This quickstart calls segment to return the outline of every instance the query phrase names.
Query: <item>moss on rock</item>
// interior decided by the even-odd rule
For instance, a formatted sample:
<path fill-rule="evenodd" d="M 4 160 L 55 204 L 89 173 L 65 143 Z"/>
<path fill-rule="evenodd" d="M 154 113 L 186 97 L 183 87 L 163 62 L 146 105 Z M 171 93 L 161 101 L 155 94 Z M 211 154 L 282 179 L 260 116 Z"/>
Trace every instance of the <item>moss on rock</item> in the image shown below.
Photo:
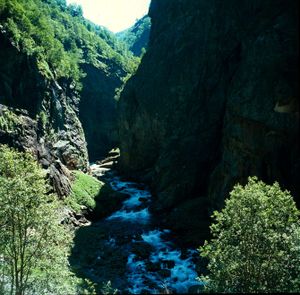
<path fill-rule="evenodd" d="M 72 174 L 74 178 L 72 185 L 72 189 L 71 193 L 66 200 L 67 203 L 74 211 L 79 212 L 82 208 L 84 206 L 91 210 L 96 207 L 96 203 L 95 199 L 104 184 L 95 178 L 91 176 L 80 171 L 73 171 Z"/>
<path fill-rule="evenodd" d="M 91 176 L 80 171 L 73 171 L 72 174 L 74 178 L 71 190 L 71 194 L 67 197 L 65 201 L 67 205 L 71 207 L 76 213 L 80 213 L 84 209 L 88 210 L 89 216 L 93 219 L 100 219 L 107 216 L 117 210 L 121 208 L 123 202 L 129 195 L 113 191 L 110 186 L 102 182 Z"/>

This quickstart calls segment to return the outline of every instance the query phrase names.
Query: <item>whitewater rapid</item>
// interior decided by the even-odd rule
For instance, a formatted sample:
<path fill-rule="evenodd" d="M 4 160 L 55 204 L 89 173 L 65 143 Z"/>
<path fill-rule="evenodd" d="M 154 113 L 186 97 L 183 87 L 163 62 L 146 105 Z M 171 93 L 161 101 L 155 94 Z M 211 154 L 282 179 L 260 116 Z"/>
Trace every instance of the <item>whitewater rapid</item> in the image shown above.
<path fill-rule="evenodd" d="M 134 294 L 145 293 L 143 292 L 155 293 L 166 292 L 187 293 L 190 287 L 201 284 L 197 280 L 197 275 L 195 264 L 195 258 L 199 255 L 196 250 L 190 249 L 184 253 L 170 241 L 171 231 L 167 229 L 161 229 L 151 225 L 151 215 L 149 211 L 149 206 L 151 202 L 151 196 L 150 192 L 137 183 L 124 181 L 119 177 L 112 177 L 109 181 L 110 186 L 116 191 L 127 194 L 130 196 L 123 204 L 122 208 L 105 219 L 123 222 L 129 222 L 136 226 L 140 224 L 145 229 L 141 235 L 132 237 L 132 243 L 146 243 L 151 249 L 149 257 L 145 259 L 140 257 L 133 253 L 129 253 L 127 261 L 127 274 L 128 288 L 127 292 Z M 149 269 L 149 265 L 156 266 L 153 270 Z M 113 245 L 115 239 L 112 237 L 110 241 Z"/>

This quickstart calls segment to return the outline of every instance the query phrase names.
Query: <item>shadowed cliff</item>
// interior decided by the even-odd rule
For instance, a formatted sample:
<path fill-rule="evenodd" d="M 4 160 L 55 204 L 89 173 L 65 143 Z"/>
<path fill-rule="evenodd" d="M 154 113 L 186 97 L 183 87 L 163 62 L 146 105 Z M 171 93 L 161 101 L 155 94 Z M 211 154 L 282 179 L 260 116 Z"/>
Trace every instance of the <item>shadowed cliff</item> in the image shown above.
<path fill-rule="evenodd" d="M 168 211 L 165 221 L 194 242 L 206 235 L 208 217 L 213 209 L 221 207 L 226 196 L 236 182 L 244 182 L 248 176 L 255 175 L 269 183 L 276 181 L 293 193 L 299 205 L 300 191 L 298 181 L 300 175 L 299 144 L 298 134 L 299 128 L 298 57 L 298 1 L 236 1 L 211 1 L 153 0 L 149 12 L 152 24 L 148 49 L 135 76 L 129 80 L 121 97 L 119 105 L 119 125 L 121 157 L 119 169 L 129 176 L 139 177 L 150 184 L 156 196 L 156 203 L 153 209 L 162 212 Z"/>

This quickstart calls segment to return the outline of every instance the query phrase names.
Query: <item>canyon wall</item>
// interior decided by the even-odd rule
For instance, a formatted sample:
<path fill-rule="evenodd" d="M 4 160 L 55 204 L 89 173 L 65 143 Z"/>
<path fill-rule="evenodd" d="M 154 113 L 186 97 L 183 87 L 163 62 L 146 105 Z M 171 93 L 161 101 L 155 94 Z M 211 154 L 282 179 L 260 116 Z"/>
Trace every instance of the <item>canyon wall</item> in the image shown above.
<path fill-rule="evenodd" d="M 78 118 L 78 108 L 80 97 L 79 93 L 74 88 L 71 82 L 65 79 L 58 81 L 48 79 L 42 75 L 37 68 L 36 60 L 21 52 L 14 46 L 3 31 L 0 35 L 0 77 L 0 143 L 4 143 L 23 151 L 28 151 L 35 155 L 43 167 L 48 170 L 51 182 L 58 194 L 62 197 L 69 194 L 70 188 L 68 168 L 86 170 L 88 166 L 88 157 L 85 138 L 81 123 Z"/>
<path fill-rule="evenodd" d="M 185 239 L 194 242 L 206 237 L 212 209 L 220 208 L 235 183 L 245 183 L 248 176 L 255 175 L 269 183 L 278 181 L 282 187 L 291 190 L 299 205 L 300 191 L 298 181 L 300 175 L 299 140 L 297 135 L 299 130 L 298 48 L 298 1 L 288 0 L 240 1 L 236 0 L 220 1 L 152 0 L 149 14 L 152 24 L 148 49 L 136 74 L 128 82 L 120 99 L 119 108 L 119 127 L 121 156 L 119 169 L 128 176 L 139 178 L 149 184 L 156 197 L 156 202 L 153 209 L 162 214 L 162 220 L 183 234 Z"/>

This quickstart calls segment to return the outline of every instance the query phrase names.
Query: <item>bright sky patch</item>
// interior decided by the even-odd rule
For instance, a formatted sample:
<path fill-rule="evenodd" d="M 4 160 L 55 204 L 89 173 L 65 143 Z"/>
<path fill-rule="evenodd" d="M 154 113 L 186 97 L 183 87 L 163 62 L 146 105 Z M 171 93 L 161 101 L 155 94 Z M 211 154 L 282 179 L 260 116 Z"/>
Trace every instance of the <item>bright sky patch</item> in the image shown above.
<path fill-rule="evenodd" d="M 118 32 L 128 28 L 134 24 L 136 20 L 144 16 L 148 11 L 151 0 L 67 0 L 67 4 L 74 3 L 79 4 L 82 6 L 84 17 L 99 25 L 107 27 L 110 31 L 114 32 Z"/>

